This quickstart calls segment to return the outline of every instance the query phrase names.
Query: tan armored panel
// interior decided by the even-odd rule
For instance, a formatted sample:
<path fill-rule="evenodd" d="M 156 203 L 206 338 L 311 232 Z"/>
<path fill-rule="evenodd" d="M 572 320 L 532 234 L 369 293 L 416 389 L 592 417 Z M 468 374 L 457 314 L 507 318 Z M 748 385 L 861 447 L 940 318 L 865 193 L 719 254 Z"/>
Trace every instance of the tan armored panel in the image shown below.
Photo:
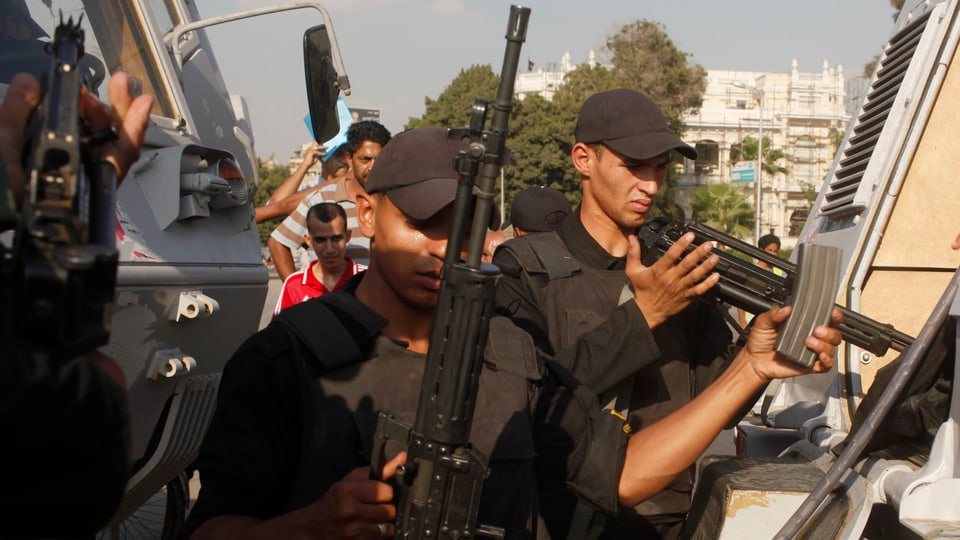
<path fill-rule="evenodd" d="M 960 71 L 955 67 L 959 56 L 955 53 L 921 136 L 914 158 L 910 161 L 902 189 L 898 196 L 865 285 L 861 300 L 862 312 L 877 320 L 892 323 L 897 329 L 916 336 L 960 262 L 960 251 L 953 251 L 950 246 L 960 231 L 960 127 Z M 897 356 L 892 351 L 883 357 L 861 365 L 861 375 L 865 389 L 869 388 L 877 369 Z"/>

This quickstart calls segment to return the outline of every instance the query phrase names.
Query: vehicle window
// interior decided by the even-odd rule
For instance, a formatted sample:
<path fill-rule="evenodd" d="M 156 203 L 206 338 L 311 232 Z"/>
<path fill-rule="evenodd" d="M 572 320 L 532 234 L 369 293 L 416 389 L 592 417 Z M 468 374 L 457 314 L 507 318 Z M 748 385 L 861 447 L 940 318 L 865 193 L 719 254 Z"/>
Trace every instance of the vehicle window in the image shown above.
<path fill-rule="evenodd" d="M 41 78 L 50 63 L 44 47 L 49 42 L 60 17 L 77 19 L 82 16 L 82 27 L 85 34 L 85 54 L 80 63 L 81 68 L 101 99 L 107 101 L 106 89 L 110 74 L 122 70 L 128 74 L 135 92 L 152 94 L 155 98 L 153 114 L 174 118 L 174 111 L 171 99 L 157 62 L 151 39 L 147 37 L 137 10 L 131 0 L 1 0 L 15 6 L 17 25 L 0 25 L 8 31 L 0 30 L 0 82 L 7 82 L 18 71 L 27 71 Z M 167 14 L 159 19 L 164 24 L 171 24 L 169 11 L 161 5 L 157 12 Z"/>
<path fill-rule="evenodd" d="M 165 35 L 173 29 L 180 20 L 175 7 L 173 5 L 173 0 L 162 1 L 160 0 L 151 0 L 145 3 L 157 25 L 161 35 Z"/>

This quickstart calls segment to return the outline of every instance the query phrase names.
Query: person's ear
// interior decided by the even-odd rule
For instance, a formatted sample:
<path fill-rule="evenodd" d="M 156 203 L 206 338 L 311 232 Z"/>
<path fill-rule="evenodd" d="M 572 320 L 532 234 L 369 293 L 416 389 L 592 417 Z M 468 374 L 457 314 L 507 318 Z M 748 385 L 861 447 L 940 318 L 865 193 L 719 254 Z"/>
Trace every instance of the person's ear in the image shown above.
<path fill-rule="evenodd" d="M 359 228 L 362 234 L 367 237 L 373 239 L 374 235 L 375 217 L 377 201 L 377 196 L 368 194 L 364 192 L 359 192 L 356 197 L 356 209 Z"/>
<path fill-rule="evenodd" d="M 305 245 L 308 250 L 312 251 L 314 250 L 311 237 L 308 230 L 308 233 L 304 234 L 303 236 L 303 240 Z"/>
<path fill-rule="evenodd" d="M 571 156 L 574 167 L 583 177 L 589 177 L 591 164 L 595 161 L 597 157 L 593 149 L 584 143 L 578 142 L 573 147 L 571 151 Z"/>

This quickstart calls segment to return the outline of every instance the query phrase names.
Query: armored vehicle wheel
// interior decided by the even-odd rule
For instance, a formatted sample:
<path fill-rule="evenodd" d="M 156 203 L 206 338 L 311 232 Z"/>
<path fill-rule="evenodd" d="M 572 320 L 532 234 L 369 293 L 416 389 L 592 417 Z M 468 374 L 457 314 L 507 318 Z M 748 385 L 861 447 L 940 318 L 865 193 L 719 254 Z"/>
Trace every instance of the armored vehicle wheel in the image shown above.
<path fill-rule="evenodd" d="M 117 525 L 100 531 L 96 536 L 97 540 L 174 539 L 180 538 L 188 502 L 187 479 L 186 474 L 182 473 L 169 482 L 129 516 Z"/>

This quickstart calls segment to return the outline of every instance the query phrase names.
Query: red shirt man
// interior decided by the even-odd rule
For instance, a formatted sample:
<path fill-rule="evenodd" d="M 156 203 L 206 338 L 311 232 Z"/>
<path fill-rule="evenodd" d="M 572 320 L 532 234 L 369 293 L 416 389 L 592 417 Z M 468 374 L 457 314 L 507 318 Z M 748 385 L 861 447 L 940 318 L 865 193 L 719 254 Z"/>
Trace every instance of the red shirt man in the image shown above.
<path fill-rule="evenodd" d="M 363 265 L 356 263 L 346 255 L 346 246 L 351 236 L 351 232 L 347 227 L 347 217 L 344 208 L 337 203 L 326 202 L 313 205 L 307 213 L 307 233 L 303 237 L 308 247 L 314 251 L 318 258 L 305 269 L 291 274 L 286 278 L 273 315 L 279 314 L 283 309 L 312 298 L 318 297 L 338 289 L 357 273 L 367 268 Z"/>

